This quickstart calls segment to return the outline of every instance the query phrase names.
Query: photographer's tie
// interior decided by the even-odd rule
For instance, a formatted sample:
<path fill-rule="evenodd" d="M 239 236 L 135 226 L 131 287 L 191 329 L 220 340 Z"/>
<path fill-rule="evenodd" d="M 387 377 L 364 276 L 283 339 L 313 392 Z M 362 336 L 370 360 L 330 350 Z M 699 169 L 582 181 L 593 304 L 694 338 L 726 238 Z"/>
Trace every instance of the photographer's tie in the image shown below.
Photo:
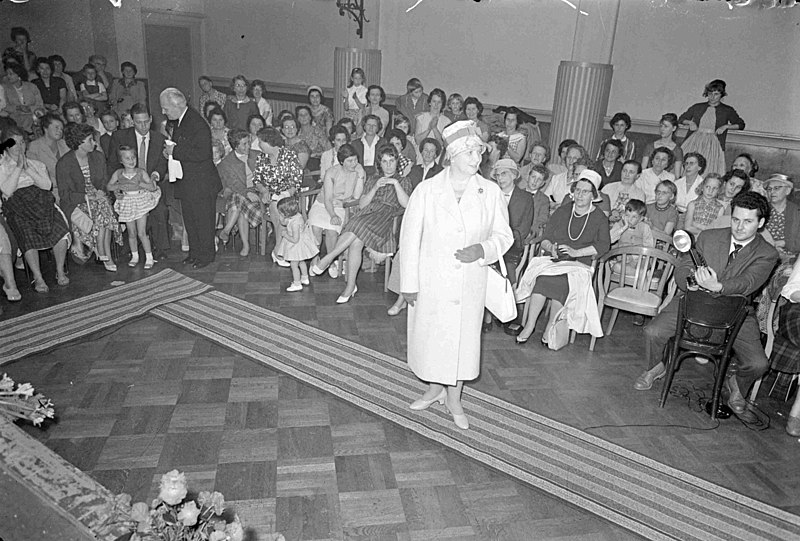
<path fill-rule="evenodd" d="M 739 252 L 743 247 L 743 244 L 733 243 L 734 249 L 729 255 L 726 266 L 729 266 L 736 258 Z"/>

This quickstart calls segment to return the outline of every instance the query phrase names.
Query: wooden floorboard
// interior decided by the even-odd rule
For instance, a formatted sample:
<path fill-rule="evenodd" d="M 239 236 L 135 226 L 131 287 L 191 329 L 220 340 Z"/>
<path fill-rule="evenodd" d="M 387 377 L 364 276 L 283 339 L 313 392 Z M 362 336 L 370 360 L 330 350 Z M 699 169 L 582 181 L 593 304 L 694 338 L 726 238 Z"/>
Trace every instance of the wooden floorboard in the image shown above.
<path fill-rule="evenodd" d="M 194 490 L 221 490 L 234 504 L 256 539 L 267 539 L 270 532 L 279 531 L 291 539 L 626 539 L 634 536 L 577 508 L 465 458 L 437 444 L 162 321 L 148 317 L 6 366 L 16 380 L 30 381 L 56 402 L 59 422 L 28 432 L 115 492 L 128 491 L 140 500 L 154 497 L 161 473 L 176 468 L 186 471 Z M 484 336 L 482 372 L 474 387 L 746 495 L 795 513 L 800 512 L 800 469 L 796 467 L 798 442 L 783 431 L 788 404 L 763 392 L 759 404 L 771 426 L 757 431 L 733 418 L 714 424 L 700 409 L 700 402 L 710 394 L 710 367 L 687 362 L 664 409 L 657 406 L 661 383 L 649 392 L 632 391 L 632 382 L 645 366 L 641 330 L 622 314 L 612 336 L 599 340 L 595 353 L 587 352 L 588 336 L 557 353 L 537 345 L 541 330 L 522 348 L 497 328 Z M 291 274 L 254 255 L 243 260 L 230 248 L 212 265 L 198 272 L 183 268 L 175 251 L 168 265 L 223 291 L 401 359 L 405 357 L 405 314 L 391 319 L 385 312 L 394 296 L 383 292 L 383 272 L 359 275 L 359 294 L 347 305 L 335 305 L 344 281 L 320 277 L 300 293 L 285 293 Z M 123 265 L 115 275 L 91 264 L 70 269 L 71 284 L 42 295 L 22 286 L 23 302 L 10 304 L 0 299 L 5 319 L 111 287 L 114 280 L 130 281 L 147 275 L 141 267 L 132 270 Z"/>

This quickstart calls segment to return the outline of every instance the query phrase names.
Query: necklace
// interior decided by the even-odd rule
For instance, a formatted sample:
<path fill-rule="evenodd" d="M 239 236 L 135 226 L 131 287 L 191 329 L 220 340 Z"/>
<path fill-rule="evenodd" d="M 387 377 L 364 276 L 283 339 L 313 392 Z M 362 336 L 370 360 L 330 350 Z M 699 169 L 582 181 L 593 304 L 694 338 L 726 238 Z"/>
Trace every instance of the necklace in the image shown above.
<path fill-rule="evenodd" d="M 670 203 L 668 203 L 664 206 L 663 207 L 659 206 L 657 202 L 655 204 L 656 211 L 657 210 L 662 212 L 668 209 L 670 205 Z"/>
<path fill-rule="evenodd" d="M 592 209 L 581 215 L 577 215 L 575 211 L 574 205 L 569 220 L 568 229 L 568 236 L 570 240 L 574 242 L 578 240 L 583 234 L 588 223 L 588 217 Z M 574 238 L 571 233 L 572 221 L 574 217 L 580 218 L 581 217 L 585 217 L 585 221 L 583 225 L 579 234 Z"/>

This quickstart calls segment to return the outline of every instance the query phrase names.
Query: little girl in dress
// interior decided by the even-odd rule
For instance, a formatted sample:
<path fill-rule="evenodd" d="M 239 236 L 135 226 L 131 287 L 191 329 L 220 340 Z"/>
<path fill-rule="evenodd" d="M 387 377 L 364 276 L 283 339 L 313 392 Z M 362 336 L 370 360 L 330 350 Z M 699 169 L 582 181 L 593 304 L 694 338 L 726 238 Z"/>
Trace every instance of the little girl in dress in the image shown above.
<path fill-rule="evenodd" d="M 723 210 L 724 206 L 717 198 L 721 185 L 721 176 L 715 173 L 711 173 L 705 177 L 703 183 L 700 187 L 700 197 L 690 202 L 687 207 L 685 223 L 685 229 L 696 235 L 701 231 L 708 229 L 715 220 L 719 217 Z"/>
<path fill-rule="evenodd" d="M 306 261 L 316 256 L 319 252 L 311 227 L 307 225 L 299 210 L 299 204 L 296 197 L 286 197 L 277 202 L 281 223 L 284 227 L 281 238 L 275 250 L 275 255 L 283 258 L 290 263 L 293 279 L 292 284 L 287 288 L 288 292 L 302 291 L 304 285 L 309 285 L 308 269 Z"/>
<path fill-rule="evenodd" d="M 137 239 L 141 242 L 144 249 L 146 258 L 144 268 L 151 269 L 154 263 L 150 241 L 146 233 L 147 217 L 148 213 L 156 207 L 161 196 L 160 189 L 144 169 L 137 168 L 137 156 L 135 150 L 128 146 L 121 146 L 118 151 L 119 158 L 123 168 L 114 172 L 107 187 L 108 191 L 115 191 L 117 197 L 114 208 L 119 216 L 119 221 L 126 223 L 130 249 L 132 254 L 129 266 L 134 267 L 139 263 L 139 257 Z"/>

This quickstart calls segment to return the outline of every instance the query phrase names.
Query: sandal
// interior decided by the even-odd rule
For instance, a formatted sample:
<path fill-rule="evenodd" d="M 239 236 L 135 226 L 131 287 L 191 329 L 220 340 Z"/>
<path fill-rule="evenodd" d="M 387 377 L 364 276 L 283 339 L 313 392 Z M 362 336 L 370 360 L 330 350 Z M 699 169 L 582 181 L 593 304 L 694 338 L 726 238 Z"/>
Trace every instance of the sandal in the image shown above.
<path fill-rule="evenodd" d="M 16 302 L 21 300 L 21 294 L 17 288 L 7 288 L 4 284 L 3 289 L 8 301 L 12 302 Z"/>
<path fill-rule="evenodd" d="M 65 286 L 69 284 L 70 282 L 69 278 L 65 275 L 60 275 L 62 276 L 57 276 L 57 284 L 60 286 Z"/>
<path fill-rule="evenodd" d="M 83 255 L 74 250 L 70 250 L 70 255 L 72 260 L 78 265 L 82 266 L 88 261 L 90 256 Z"/>
<path fill-rule="evenodd" d="M 43 279 L 41 280 L 34 280 L 32 283 L 36 292 L 43 293 L 47 293 L 49 290 L 49 288 L 44 280 Z"/>

